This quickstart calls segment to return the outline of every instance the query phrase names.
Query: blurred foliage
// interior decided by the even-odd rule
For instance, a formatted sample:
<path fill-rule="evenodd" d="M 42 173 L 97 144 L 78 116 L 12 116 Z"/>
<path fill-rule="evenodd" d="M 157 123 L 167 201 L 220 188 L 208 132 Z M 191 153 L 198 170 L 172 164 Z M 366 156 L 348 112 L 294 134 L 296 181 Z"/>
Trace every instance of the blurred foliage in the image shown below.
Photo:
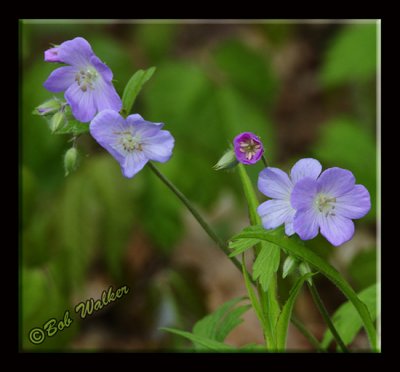
<path fill-rule="evenodd" d="M 321 79 L 324 85 L 328 87 L 345 83 L 352 81 L 366 81 L 376 74 L 377 60 L 377 29 L 375 24 L 353 24 L 343 29 L 332 41 L 326 55 L 325 63 L 321 70 Z"/>
<path fill-rule="evenodd" d="M 222 74 L 236 86 L 245 93 L 250 95 L 253 99 L 260 103 L 270 102 L 273 97 L 276 90 L 276 77 L 271 68 L 270 59 L 260 53 L 260 51 L 254 50 L 238 40 L 235 39 L 225 42 L 216 49 L 214 53 L 216 63 L 221 70 Z"/>
<path fill-rule="evenodd" d="M 139 24 L 132 28 L 132 32 L 135 44 L 140 45 L 147 57 L 156 63 L 173 47 L 173 43 L 177 33 L 177 25 L 173 24 L 154 24 L 146 23 L 144 24 Z"/>
<path fill-rule="evenodd" d="M 43 62 L 43 52 L 50 44 L 81 36 L 89 40 L 95 52 L 113 71 L 116 89 L 120 95 L 132 74 L 140 68 L 158 67 L 156 72 L 135 101 L 133 112 L 139 112 L 146 120 L 165 123 L 165 128 L 174 135 L 176 142 L 172 160 L 158 167 L 202 210 L 211 211 L 225 191 L 234 196 L 234 210 L 229 221 L 224 221 L 223 238 L 233 235 L 234 222 L 245 214 L 245 203 L 237 176 L 228 172 L 214 172 L 212 167 L 228 147 L 234 136 L 243 131 L 254 131 L 263 141 L 269 163 L 280 166 L 276 161 L 286 150 L 277 149 L 281 132 L 273 113 L 283 83 L 273 62 L 276 53 L 297 38 L 300 24 L 257 24 L 245 26 L 250 33 L 241 33 L 239 28 L 233 28 L 227 37 L 215 37 L 206 25 L 191 26 L 190 30 L 201 30 L 212 43 L 208 44 L 199 38 L 186 45 L 181 35 L 189 31 L 184 24 L 138 23 L 134 24 L 37 21 L 21 23 L 20 55 L 22 76 L 21 88 L 20 143 L 21 153 L 20 164 L 22 213 L 20 230 L 21 240 L 21 344 L 24 349 L 65 349 L 79 332 L 80 322 L 76 319 L 70 327 L 36 347 L 28 342 L 27 335 L 30 329 L 41 325 L 52 317 L 61 319 L 66 309 L 73 309 L 77 297 L 83 301 L 91 275 L 98 270 L 111 283 L 134 285 L 143 274 L 151 299 L 143 313 L 154 320 L 142 323 L 149 333 L 157 334 L 159 325 L 187 328 L 204 315 L 206 294 L 202 293 L 196 275 L 188 269 L 169 267 L 169 258 L 185 232 L 182 204 L 146 168 L 131 181 L 122 176 L 118 163 L 87 135 L 80 136 L 76 142 L 80 155 L 80 168 L 64 178 L 63 155 L 71 145 L 68 136 L 52 135 L 42 117 L 32 115 L 32 110 L 53 95 L 43 89 L 43 83 L 56 65 Z M 322 64 L 315 71 L 324 88 L 330 88 L 326 109 L 334 114 L 324 121 L 316 133 L 316 140 L 302 153 L 286 155 L 297 158 L 314 154 L 324 165 L 348 168 L 355 174 L 357 181 L 369 189 L 374 205 L 366 220 L 372 225 L 376 214 L 376 153 L 375 124 L 375 108 L 374 81 L 376 69 L 376 25 L 358 24 L 341 26 L 329 37 Z M 150 271 L 129 272 L 126 259 L 131 243 L 146 234 L 149 247 L 161 261 Z M 371 252 L 353 260 L 348 271 L 356 285 L 361 289 L 372 283 L 372 268 L 375 262 Z M 330 254 L 329 245 L 320 237 L 309 242 L 309 247 L 325 257 Z M 362 93 L 349 96 L 348 109 L 343 110 L 337 102 L 346 91 Z M 255 185 L 261 165 L 247 167 L 250 178 Z M 169 340 L 165 347 L 182 346 L 181 336 Z M 262 42 L 270 48 L 256 47 L 251 37 Z M 159 270 L 166 273 L 161 281 L 157 277 Z"/>
<path fill-rule="evenodd" d="M 355 285 L 355 288 L 360 290 L 372 285 L 377 281 L 377 253 L 375 248 L 364 251 L 361 252 L 355 256 L 349 266 L 348 271 Z"/>

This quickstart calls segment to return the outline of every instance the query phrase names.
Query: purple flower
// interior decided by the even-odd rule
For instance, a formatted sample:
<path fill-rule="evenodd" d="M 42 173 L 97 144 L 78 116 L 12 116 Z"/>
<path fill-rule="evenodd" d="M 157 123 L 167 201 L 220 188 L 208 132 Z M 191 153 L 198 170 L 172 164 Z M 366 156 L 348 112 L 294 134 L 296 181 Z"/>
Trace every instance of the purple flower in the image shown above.
<path fill-rule="evenodd" d="M 350 171 L 336 167 L 325 170 L 317 179 L 308 177 L 301 180 L 294 186 L 291 197 L 292 206 L 297 210 L 293 221 L 294 227 L 294 231 L 304 240 L 312 239 L 317 235 L 319 228 L 322 235 L 334 246 L 338 246 L 351 239 L 354 234 L 354 224 L 352 220 L 360 218 L 367 214 L 370 209 L 371 205 L 369 192 L 364 186 L 355 184 L 355 179 L 353 175 Z"/>
<path fill-rule="evenodd" d="M 290 177 L 284 172 L 278 168 L 268 167 L 260 172 L 258 180 L 258 189 L 264 194 L 272 199 L 263 203 L 258 207 L 257 211 L 261 218 L 264 228 L 269 229 L 273 229 L 285 223 L 285 233 L 289 236 L 294 234 L 293 223 L 293 218 L 296 211 L 292 206 L 290 200 L 292 191 L 294 186 L 297 182 L 305 177 L 309 177 L 311 180 L 315 180 L 321 172 L 322 168 L 321 164 L 317 160 L 310 158 L 302 159 L 295 163 L 291 170 Z"/>
<path fill-rule="evenodd" d="M 255 164 L 261 157 L 264 151 L 262 143 L 258 136 L 250 132 L 245 132 L 236 136 L 233 141 L 235 154 L 238 161 L 244 164 Z"/>
<path fill-rule="evenodd" d="M 104 110 L 97 115 L 90 123 L 90 132 L 97 142 L 103 147 L 120 163 L 122 170 L 124 176 L 128 178 L 132 177 L 142 169 L 149 160 L 152 160 L 164 163 L 170 159 L 174 145 L 174 139 L 169 131 L 162 130 L 164 123 L 153 123 L 146 121 L 138 114 L 129 115 L 125 120 L 118 112 L 111 110 Z"/>
<path fill-rule="evenodd" d="M 90 45 L 85 39 L 78 37 L 74 39 L 64 42 L 60 46 L 50 49 L 45 52 L 45 61 L 52 62 L 60 62 L 70 65 L 61 67 L 53 71 L 44 84 L 44 87 L 51 92 L 60 92 L 65 91 L 65 99 L 71 107 L 72 112 L 76 119 L 82 122 L 87 122 L 93 119 L 96 113 L 106 109 L 111 109 L 119 112 L 123 104 L 112 83 L 113 74 L 110 69 L 94 54 Z"/>

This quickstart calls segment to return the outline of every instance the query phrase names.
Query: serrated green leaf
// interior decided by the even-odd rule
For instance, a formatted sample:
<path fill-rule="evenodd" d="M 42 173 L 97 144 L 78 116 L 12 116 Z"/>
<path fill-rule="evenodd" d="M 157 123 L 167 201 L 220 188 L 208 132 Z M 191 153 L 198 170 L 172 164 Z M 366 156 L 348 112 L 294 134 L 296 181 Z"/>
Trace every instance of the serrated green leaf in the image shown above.
<path fill-rule="evenodd" d="M 300 260 L 305 261 L 315 268 L 333 282 L 353 304 L 362 320 L 368 335 L 369 340 L 372 347 L 375 351 L 377 346 L 376 331 L 367 307 L 358 297 L 352 288 L 339 273 L 338 271 L 316 254 L 305 247 L 298 244 L 293 240 L 288 237 L 280 235 L 274 230 L 266 230 L 259 226 L 250 226 L 234 237 L 230 240 L 254 238 L 273 243 L 286 250 L 288 254 L 292 255 Z"/>
<path fill-rule="evenodd" d="M 206 338 L 206 337 L 193 334 L 189 332 L 183 331 L 176 329 L 164 327 L 160 329 L 183 337 L 191 341 L 195 344 L 201 345 L 205 349 L 218 352 L 234 351 L 235 349 L 234 347 L 211 339 Z"/>
<path fill-rule="evenodd" d="M 277 348 L 279 352 L 285 350 L 286 346 L 287 333 L 289 324 L 291 317 L 294 304 L 301 289 L 305 281 L 312 277 L 315 273 L 307 273 L 299 278 L 294 285 L 289 293 L 289 297 L 283 307 L 277 322 L 276 326 Z"/>
<path fill-rule="evenodd" d="M 377 61 L 376 45 L 377 43 L 377 28 L 376 24 L 355 24 L 344 28 L 336 37 L 327 51 L 324 64 L 321 70 L 321 81 L 327 86 L 331 86 L 340 84 L 351 81 L 364 81 L 372 77 L 376 71 Z"/>
<path fill-rule="evenodd" d="M 249 309 L 251 305 L 244 305 L 237 307 L 235 307 L 238 303 L 244 300 L 244 297 L 240 297 L 231 300 L 225 303 L 212 313 L 199 320 L 193 327 L 193 334 L 213 340 L 223 342 L 229 333 L 238 325 L 243 321 L 241 315 Z M 195 344 L 196 349 L 202 346 L 195 343 Z"/>
<path fill-rule="evenodd" d="M 76 120 L 71 119 L 71 120 L 66 121 L 65 125 L 64 125 L 60 128 L 54 131 L 53 134 L 59 134 L 57 135 L 64 134 L 68 134 L 77 135 L 87 133 L 89 132 L 89 124 L 87 123 L 83 123 Z"/>
<path fill-rule="evenodd" d="M 122 98 L 122 112 L 125 116 L 130 114 L 133 105 L 135 101 L 137 96 L 145 83 L 151 78 L 155 71 L 157 67 L 152 67 L 146 70 L 139 70 L 135 73 L 133 75 L 129 80 L 124 90 Z"/>
<path fill-rule="evenodd" d="M 339 307 L 333 316 L 332 320 L 336 328 L 344 343 L 347 345 L 351 343 L 362 327 L 362 321 L 349 300 Z M 359 293 L 358 296 L 366 305 L 371 315 L 372 320 L 375 320 L 377 316 L 377 285 L 373 284 Z M 329 329 L 325 333 L 321 345 L 326 349 L 334 339 Z"/>
<path fill-rule="evenodd" d="M 219 328 L 218 332 L 217 339 L 221 339 L 221 341 L 224 341 L 231 331 L 237 327 L 237 326 L 243 322 L 243 318 L 241 316 L 251 308 L 251 305 L 247 304 L 249 305 L 244 305 L 237 307 L 227 314 L 223 320 L 221 324 L 219 324 Z"/>
<path fill-rule="evenodd" d="M 229 257 L 233 257 L 241 253 L 252 247 L 256 244 L 259 243 L 259 239 L 246 239 L 248 240 L 243 239 L 243 240 L 234 241 L 229 243 L 229 248 L 234 250 L 233 251 L 229 256 Z"/>
<path fill-rule="evenodd" d="M 280 257 L 280 251 L 279 247 L 274 244 L 270 243 L 264 243 L 261 248 L 255 261 L 253 265 L 253 279 L 259 281 L 264 291 L 267 291 L 272 277 L 279 267 Z"/>

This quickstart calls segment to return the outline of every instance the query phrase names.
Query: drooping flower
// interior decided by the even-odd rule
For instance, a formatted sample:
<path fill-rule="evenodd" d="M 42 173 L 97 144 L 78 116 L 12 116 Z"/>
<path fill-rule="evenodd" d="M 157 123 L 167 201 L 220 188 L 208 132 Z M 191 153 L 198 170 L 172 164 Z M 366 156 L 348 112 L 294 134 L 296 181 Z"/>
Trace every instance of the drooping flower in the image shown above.
<path fill-rule="evenodd" d="M 264 152 L 263 145 L 258 136 L 250 132 L 243 132 L 236 136 L 233 141 L 235 154 L 238 161 L 244 164 L 254 164 L 260 159 Z"/>
<path fill-rule="evenodd" d="M 341 168 L 336 167 L 325 170 L 317 179 L 307 177 L 302 179 L 294 186 L 291 197 L 291 202 L 296 211 L 293 222 L 294 226 L 294 231 L 304 240 L 312 239 L 317 235 L 319 230 L 324 237 L 334 246 L 339 246 L 352 238 L 354 234 L 354 224 L 352 219 L 358 219 L 367 214 L 371 207 L 370 195 L 368 191 L 363 185 L 355 184 L 355 176 L 349 171 Z"/>
<path fill-rule="evenodd" d="M 70 106 L 73 114 L 76 119 L 82 122 L 88 122 L 93 119 L 97 112 L 107 109 L 111 109 L 119 112 L 123 104 L 112 83 L 113 74 L 111 70 L 95 55 L 89 43 L 79 36 L 75 39 L 63 42 L 62 44 L 45 52 L 45 61 L 52 62 L 60 62 L 69 65 L 58 68 L 52 72 L 44 84 L 44 87 L 51 92 L 65 92 L 65 99 Z"/>
<path fill-rule="evenodd" d="M 152 160 L 163 163 L 169 160 L 172 155 L 172 150 L 174 146 L 174 139 L 170 132 L 162 129 L 164 123 L 154 123 L 146 121 L 138 114 L 134 114 L 129 116 L 125 119 L 118 113 L 112 110 L 104 110 L 98 114 L 90 123 L 90 132 L 97 142 L 103 147 L 119 162 L 124 176 L 128 178 L 131 178 L 142 169 L 149 160 Z"/>
<path fill-rule="evenodd" d="M 285 223 L 285 233 L 290 236 L 294 234 L 293 223 L 293 218 L 296 212 L 291 204 L 290 199 L 293 188 L 296 183 L 304 177 L 308 177 L 314 180 L 318 177 L 321 172 L 322 168 L 321 164 L 317 160 L 310 158 L 304 158 L 295 163 L 290 172 L 290 177 L 283 171 L 277 168 L 269 167 L 260 172 L 258 180 L 258 189 L 265 195 L 273 199 L 263 203 L 258 207 L 257 211 L 262 220 L 263 227 L 266 229 L 273 229 Z"/>

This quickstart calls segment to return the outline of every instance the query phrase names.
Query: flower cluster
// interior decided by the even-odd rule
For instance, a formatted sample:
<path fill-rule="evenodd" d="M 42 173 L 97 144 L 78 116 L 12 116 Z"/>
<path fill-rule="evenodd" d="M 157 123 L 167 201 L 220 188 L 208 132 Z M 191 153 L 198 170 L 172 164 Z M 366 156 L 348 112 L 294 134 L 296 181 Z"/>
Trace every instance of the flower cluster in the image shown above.
<path fill-rule="evenodd" d="M 170 159 L 174 145 L 174 139 L 170 132 L 162 129 L 164 124 L 148 122 L 136 113 L 125 118 L 119 113 L 122 108 L 122 102 L 112 83 L 113 73 L 94 53 L 89 43 L 80 36 L 45 51 L 44 58 L 46 62 L 66 64 L 52 72 L 44 84 L 45 88 L 52 92 L 63 92 L 66 102 L 62 102 L 57 98 L 47 101 L 36 109 L 36 114 L 43 116 L 51 116 L 50 127 L 54 133 L 66 120 L 65 109 L 71 110 L 74 117 L 81 122 L 90 122 L 89 130 L 92 137 L 118 161 L 125 177 L 130 178 L 136 174 L 150 161 L 166 162 Z M 355 184 L 355 178 L 350 171 L 339 168 L 331 168 L 322 172 L 322 165 L 315 159 L 308 158 L 299 160 L 291 169 L 290 176 L 278 168 L 267 167 L 259 174 L 258 187 L 261 192 L 271 199 L 261 204 L 257 210 L 266 229 L 273 229 L 284 224 L 286 234 L 290 236 L 296 233 L 304 240 L 312 239 L 320 232 L 328 241 L 337 246 L 351 239 L 354 233 L 354 224 L 352 220 L 363 217 L 369 210 L 371 205 L 369 193 L 364 186 Z M 259 137 L 250 132 L 242 132 L 233 139 L 233 149 L 228 150 L 216 165 L 214 169 L 226 169 L 234 167 L 238 162 L 248 165 L 254 164 L 263 158 L 265 165 L 264 147 Z M 65 160 L 66 174 L 75 167 L 77 153 L 74 147 L 68 152 Z"/>
<path fill-rule="evenodd" d="M 130 178 L 140 171 L 149 160 L 165 162 L 171 157 L 174 144 L 174 139 L 168 131 L 162 129 L 163 123 L 153 123 L 146 121 L 138 114 L 131 115 L 124 119 L 119 113 L 122 107 L 122 101 L 112 84 L 113 72 L 94 53 L 89 43 L 80 36 L 71 40 L 65 41 L 61 45 L 48 49 L 44 54 L 45 61 L 67 64 L 54 70 L 45 82 L 44 87 L 52 92 L 65 92 L 64 96 L 75 118 L 82 122 L 90 122 L 90 132 L 94 139 L 114 157 L 120 164 L 124 176 Z M 52 113 L 59 107 L 53 107 L 59 100 L 47 102 L 37 108 L 37 112 L 41 115 Z M 58 111 L 53 118 L 57 118 Z"/>
<path fill-rule="evenodd" d="M 309 158 L 299 160 L 292 168 L 289 176 L 279 168 L 267 167 L 259 174 L 258 187 L 261 192 L 272 199 L 261 204 L 258 208 L 258 213 L 262 219 L 263 226 L 267 229 L 273 229 L 285 223 L 285 231 L 287 235 L 298 234 L 302 240 L 308 240 L 313 238 L 320 232 L 333 246 L 339 246 L 352 238 L 354 234 L 354 224 L 352 220 L 360 218 L 367 214 L 371 207 L 370 194 L 364 186 L 355 184 L 355 178 L 350 171 L 336 167 L 327 169 L 321 173 L 323 167 L 317 160 Z"/>

